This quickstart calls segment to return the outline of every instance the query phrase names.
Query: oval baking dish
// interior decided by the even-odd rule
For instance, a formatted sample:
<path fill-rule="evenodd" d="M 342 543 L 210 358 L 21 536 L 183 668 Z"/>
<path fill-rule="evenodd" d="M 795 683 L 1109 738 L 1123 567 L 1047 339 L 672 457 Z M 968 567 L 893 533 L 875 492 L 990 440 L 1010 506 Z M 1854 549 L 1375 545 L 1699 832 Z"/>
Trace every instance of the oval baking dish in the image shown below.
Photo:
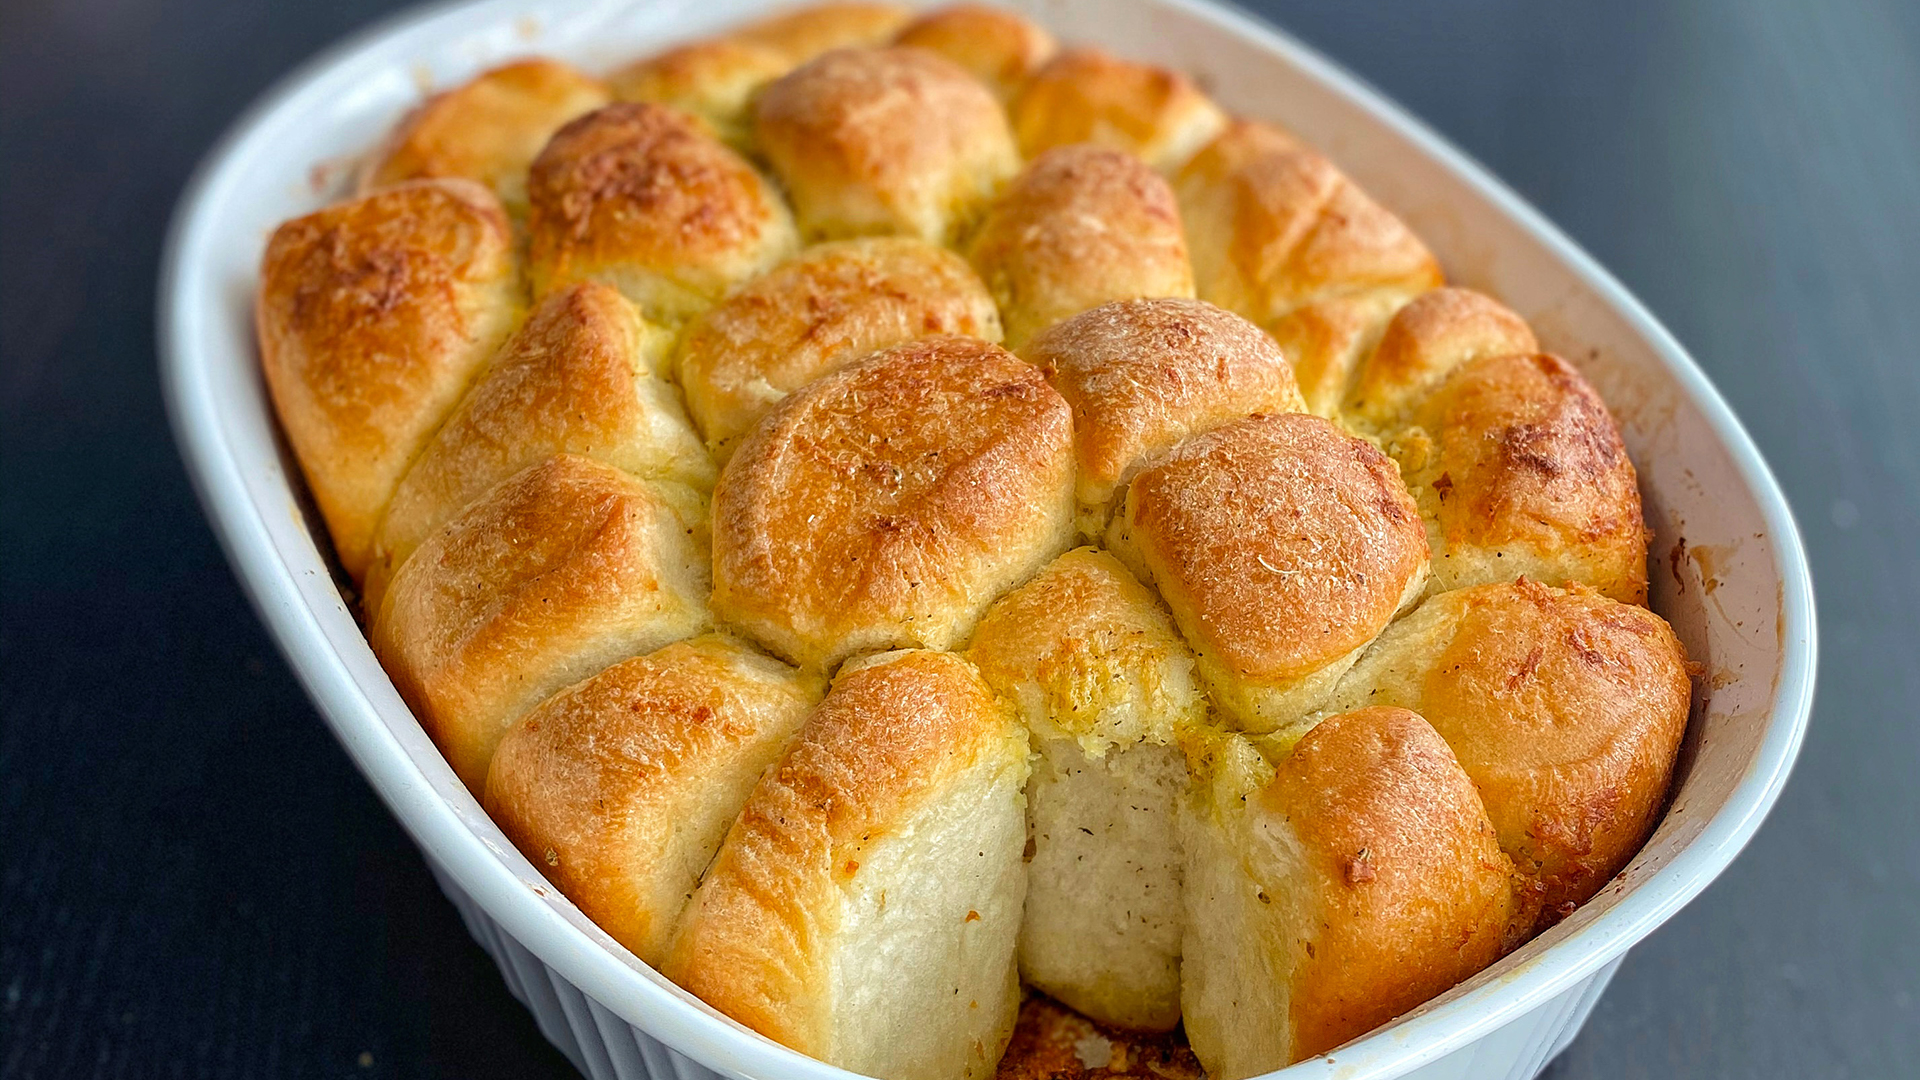
<path fill-rule="evenodd" d="M 1269 27 L 1202 0 L 1031 0 L 1018 4 L 1060 36 L 1188 71 L 1231 111 L 1281 123 L 1318 146 L 1427 241 L 1454 282 L 1496 295 L 1535 326 L 1544 346 L 1574 359 L 1614 409 L 1639 472 L 1653 544 L 1651 601 L 1703 666 L 1669 813 L 1633 863 L 1595 899 L 1529 945 L 1386 1028 L 1282 1071 L 1287 1077 L 1533 1076 L 1576 1032 L 1625 951 L 1705 887 L 1751 836 L 1784 782 L 1808 719 L 1815 654 L 1811 587 L 1800 543 L 1777 485 L 1726 405 L 1671 337 L 1606 273 L 1484 171 L 1351 77 Z M 485 0 L 408 13 L 330 51 L 271 91 L 215 148 L 181 200 L 159 287 L 162 378 L 181 451 L 232 563 L 294 669 L 350 754 L 421 848 L 450 899 L 550 1039 L 593 1077 L 726 1076 L 850 1076 L 749 1032 L 666 981 L 588 922 L 498 831 L 421 730 L 372 654 L 330 572 L 319 527 L 275 426 L 254 355 L 252 305 L 260 242 L 275 223 L 318 206 L 338 191 L 353 161 L 423 92 L 514 56 L 538 51 L 596 70 L 779 5 L 753 0 L 654 3 Z"/>

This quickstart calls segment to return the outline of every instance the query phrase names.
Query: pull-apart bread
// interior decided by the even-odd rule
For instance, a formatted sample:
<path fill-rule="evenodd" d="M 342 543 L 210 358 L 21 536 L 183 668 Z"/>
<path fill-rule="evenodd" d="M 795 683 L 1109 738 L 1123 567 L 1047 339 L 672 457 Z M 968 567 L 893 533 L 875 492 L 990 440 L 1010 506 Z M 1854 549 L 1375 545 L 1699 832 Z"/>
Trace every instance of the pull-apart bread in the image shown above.
<path fill-rule="evenodd" d="M 1040 331 L 1068 317 L 1110 301 L 1140 297 L 1192 297 L 1193 279 L 1174 195 L 1164 179 L 1132 155 L 1112 148 L 1083 143 L 1046 150 L 1022 171 L 990 209 L 971 245 L 971 260 L 1004 313 L 1007 345 L 1015 350 Z"/>
<path fill-rule="evenodd" d="M 754 141 L 791 197 L 802 235 L 809 241 L 867 235 L 907 235 L 934 242 L 952 242 L 968 228 L 983 206 L 1020 163 L 1004 113 L 994 94 L 963 68 L 934 52 L 910 47 L 830 51 L 767 86 L 756 97 L 753 116 Z"/>
<path fill-rule="evenodd" d="M 771 184 L 748 161 L 719 141 L 693 118 L 666 105 L 620 102 L 589 113 L 560 128 L 533 162 L 529 180 L 528 279 L 536 297 L 585 279 L 617 287 L 651 321 L 676 328 L 743 282 L 793 252 L 797 244 L 791 215 Z"/>
<path fill-rule="evenodd" d="M 285 223 L 274 232 L 264 256 L 256 317 L 263 372 L 275 407 L 345 569 L 357 582 L 366 572 L 379 522 L 409 466 L 519 317 L 520 298 L 510 223 L 496 196 L 471 181 L 455 179 L 405 182 Z"/>
<path fill-rule="evenodd" d="M 517 59 L 427 98 L 371 153 L 350 197 L 278 227 L 262 260 L 256 323 L 265 383 L 378 657 L 429 736 L 527 861 L 626 949 L 740 1024 L 815 1058 L 884 1080 L 1152 1075 L 1237 1080 L 1338 1048 L 1483 970 L 1596 895 L 1657 828 L 1692 703 L 1692 667 L 1674 630 L 1648 608 L 1647 531 L 1627 442 L 1594 385 L 1494 297 L 1452 286 L 1415 232 L 1313 147 L 1273 124 L 1227 114 L 1184 74 L 1069 43 L 1007 7 L 846 2 L 787 9 L 595 75 L 546 58 Z"/>
<path fill-rule="evenodd" d="M 1038 757 L 1027 797 L 1030 837 L 1028 901 L 1020 938 L 1021 973 L 1030 984 L 1103 1023 L 1139 1030 L 1168 1030 L 1179 1021 L 1180 849 L 1175 839 L 1173 811 L 1187 784 L 1179 740 L 1205 719 L 1206 709 L 1190 651 L 1150 592 L 1109 554 L 1082 547 L 1062 556 L 989 610 L 967 652 L 989 684 L 1014 703 L 1032 735 Z"/>
<path fill-rule="evenodd" d="M 526 212 L 528 169 L 553 134 L 566 123 L 613 100 L 605 83 L 551 59 L 531 58 L 496 67 L 458 87 L 432 96 L 403 120 L 361 174 L 360 189 L 369 192 L 407 180 L 437 178 L 464 178 L 487 185 L 516 215 Z"/>
<path fill-rule="evenodd" d="M 1237 735 L 1196 747 L 1194 795 L 1182 810 L 1182 837 L 1187 853 L 1183 1001 L 1186 1032 L 1211 1077 L 1239 1080 L 1333 1048 L 1441 992 L 1501 956 L 1513 908 L 1512 875 L 1473 783 L 1443 739 L 1419 715 L 1403 709 L 1369 708 L 1325 719 L 1274 768 Z"/>
<path fill-rule="evenodd" d="M 950 653 L 904 651 L 849 662 L 784 756 L 756 785 L 695 894 L 664 963 L 663 973 L 722 1010 L 782 1043 L 863 1075 L 911 1079 L 990 1076 L 1011 1034 L 1020 994 L 1013 958 L 1026 885 L 1021 856 L 1026 837 L 1021 805 L 1028 772 L 1028 732 L 966 661 Z"/>

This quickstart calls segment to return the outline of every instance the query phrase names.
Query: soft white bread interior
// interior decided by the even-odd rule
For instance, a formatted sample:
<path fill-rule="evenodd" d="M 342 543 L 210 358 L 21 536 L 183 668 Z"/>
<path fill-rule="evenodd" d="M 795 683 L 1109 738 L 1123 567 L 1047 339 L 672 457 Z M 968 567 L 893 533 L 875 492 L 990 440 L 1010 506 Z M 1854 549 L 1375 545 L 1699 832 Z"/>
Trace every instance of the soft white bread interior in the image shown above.
<path fill-rule="evenodd" d="M 255 316 L 263 372 L 278 416 L 327 525 L 342 565 L 357 582 L 366 572 L 380 517 L 407 468 L 511 328 L 520 308 L 511 225 L 496 196 L 475 182 L 456 180 L 414 180 L 283 223 L 275 230 L 263 258 Z"/>
<path fill-rule="evenodd" d="M 1226 126 L 1227 116 L 1184 75 L 1163 67 L 1121 59 L 1095 48 L 1075 47 L 1062 50 L 1029 78 L 1009 107 L 1021 154 L 1033 159 L 1052 147 L 1089 142 L 1128 151 L 1164 173 L 1175 170 Z"/>
<path fill-rule="evenodd" d="M 1187 876 L 1183 1003 L 1186 1030 L 1195 1053 L 1214 1080 L 1241 1080 L 1338 1047 L 1476 973 L 1501 955 L 1513 916 L 1512 869 L 1470 779 L 1442 739 L 1417 715 L 1402 709 L 1372 708 L 1325 719 L 1269 775 L 1265 762 L 1238 736 L 1194 741 L 1196 780 L 1182 817 Z"/>
<path fill-rule="evenodd" d="M 713 502 L 714 611 L 790 662 L 821 671 L 858 652 L 908 646 L 961 647 L 988 605 L 1067 548 L 1072 532 L 1071 418 L 1066 404 L 1035 369 L 988 342 L 958 337 L 927 339 L 895 347 L 816 381 L 785 399 L 747 436 L 721 472 Z"/>
<path fill-rule="evenodd" d="M 1115 497 L 1137 470 L 1181 440 L 1253 414 L 1305 411 L 1288 360 L 1268 335 L 1240 317 L 1201 300 L 1162 299 L 1121 301 L 1100 306 L 1053 326 L 1020 349 L 1021 356 L 1041 368 L 1074 411 L 1078 524 L 1084 536 L 1098 538 L 1107 525 Z"/>
<path fill-rule="evenodd" d="M 1311 414 L 1289 413 L 1248 417 L 1189 439 L 1134 476 L 1108 534 L 1110 547 L 1144 579 L 1155 584 L 1197 656 L 1198 670 L 1217 708 L 1244 729 L 1268 732 L 1317 707 L 1366 645 L 1419 596 L 1427 573 L 1427 538 L 1416 507 L 1391 461 L 1370 444 Z"/>
<path fill-rule="evenodd" d="M 561 454 L 504 481 L 429 537 L 395 574 L 369 631 L 374 650 L 417 717 L 464 782 L 476 793 L 482 792 L 492 754 L 510 723 L 554 692 L 619 661 L 697 633 L 708 625 L 708 558 L 700 494 L 679 485 L 641 481 L 603 464 Z"/>
<path fill-rule="evenodd" d="M 1446 739 L 1481 793 L 1504 848 L 1531 885 L 1524 898 L 1540 920 L 1522 928 L 1521 940 L 1593 896 L 1637 852 L 1658 819 L 1688 716 L 1691 688 L 1685 650 L 1664 620 L 1643 608 L 1614 601 L 1581 586 L 1562 591 L 1524 579 L 1437 594 L 1386 632 L 1344 678 L 1326 707 L 1331 711 L 1377 704 L 1415 709 Z"/>
<path fill-rule="evenodd" d="M 752 281 L 692 323 L 681 342 L 674 364 L 691 413 L 715 455 L 725 461 L 738 441 L 783 397 L 818 378 L 880 349 L 930 336 L 957 335 L 998 342 L 1001 335 L 1000 315 L 990 295 L 962 258 L 945 248 L 909 237 L 875 237 L 816 245 Z"/>
<path fill-rule="evenodd" d="M 1195 677 L 1193 655 L 1151 593 L 1109 554 L 1083 547 L 1067 553 L 995 605 L 981 622 L 967 654 L 995 690 L 1016 703 L 1039 755 L 1028 791 L 1029 843 L 1027 904 L 1020 939 L 1020 968 L 1025 981 L 1100 1022 L 1131 1030 L 1166 1031 L 1179 1022 L 1180 856 L 1174 833 L 1174 810 L 1187 785 L 1179 733 L 1205 720 L 1206 702 Z"/>
<path fill-rule="evenodd" d="M 699 120 L 674 108 L 652 103 L 618 102 L 578 118 L 558 131 L 533 162 L 529 178 L 529 276 L 536 297 L 584 279 L 612 284 L 637 305 L 648 320 L 674 330 L 739 284 L 787 256 L 798 246 L 791 215 L 772 187 L 743 157 L 719 141 Z"/>
<path fill-rule="evenodd" d="M 1026 730 L 965 661 L 952 654 L 916 651 L 876 655 L 847 665 L 783 759 L 756 787 L 702 881 L 665 961 L 663 973 L 728 1016 L 790 1047 L 860 1074 L 894 1080 L 973 1080 L 990 1076 L 1010 1034 L 1019 1000 L 1014 953 L 1025 887 L 1022 794 L 1029 766 Z"/>
<path fill-rule="evenodd" d="M 1049 149 L 1027 165 L 992 206 L 970 244 L 970 259 L 1001 308 L 1009 348 L 1019 349 L 1030 337 L 1065 318 L 1110 301 L 1142 297 L 1192 297 L 1193 280 L 1175 198 L 1163 177 L 1122 150 L 1091 144 L 1077 144 Z"/>
<path fill-rule="evenodd" d="M 674 926 L 735 817 L 763 773 L 777 760 L 820 695 L 816 682 L 730 638 L 708 635 L 620 663 L 553 696 L 515 723 L 502 738 L 488 771 L 484 807 L 521 852 L 595 923 L 646 963 L 661 964 Z"/>
<path fill-rule="evenodd" d="M 928 11 L 903 28 L 894 40 L 895 44 L 925 49 L 941 54 L 989 86 L 1003 102 L 1012 100 L 1034 71 L 1058 50 L 1053 36 L 1036 23 L 1007 8 L 984 3 L 955 3 Z"/>
<path fill-rule="evenodd" d="M 408 180 L 432 178 L 465 178 L 491 188 L 514 214 L 525 213 L 527 172 L 532 161 L 556 130 L 571 120 L 610 101 L 607 85 L 563 63 L 547 58 L 527 58 L 493 68 L 459 86 L 431 96 L 402 120 L 363 172 L 360 183 L 362 193 Z"/>
<path fill-rule="evenodd" d="M 673 386 L 662 377 L 671 336 L 649 323 L 613 288 L 590 282 L 559 289 L 540 302 L 419 455 L 396 490 L 381 525 L 364 589 L 367 611 L 378 611 L 387 581 L 415 548 L 438 527 L 504 479 L 559 452 L 590 458 L 644 479 L 660 479 L 710 491 L 717 470 L 690 425 Z"/>
<path fill-rule="evenodd" d="M 1004 112 L 990 90 L 963 69 L 938 54 L 915 48 L 829 51 L 764 88 L 754 101 L 754 140 L 786 189 L 802 234 L 808 241 L 867 235 L 907 235 L 937 243 L 954 241 L 976 220 L 985 203 L 1019 165 Z"/>

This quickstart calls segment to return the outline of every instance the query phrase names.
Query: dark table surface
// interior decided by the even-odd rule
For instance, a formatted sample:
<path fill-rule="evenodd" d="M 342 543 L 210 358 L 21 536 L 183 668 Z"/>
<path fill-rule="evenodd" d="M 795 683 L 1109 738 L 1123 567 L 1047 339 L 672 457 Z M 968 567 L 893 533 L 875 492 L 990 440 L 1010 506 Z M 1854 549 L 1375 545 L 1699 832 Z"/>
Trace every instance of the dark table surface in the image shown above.
<path fill-rule="evenodd" d="M 158 403 L 153 343 L 153 282 L 166 218 L 192 165 L 239 109 L 292 64 L 380 13 L 380 0 L 309 6 L 245 0 L 13 0 L 0 6 L 0 785 L 0 1073 L 8 1076 L 537 1077 L 569 1075 L 433 886 L 419 857 L 337 748 L 248 609 L 195 505 Z M 1793 500 L 1812 553 L 1825 643 L 1817 710 L 1795 777 L 1752 846 L 1705 895 L 1632 952 L 1580 1039 L 1547 1073 L 1554 1078 L 1920 1076 L 1920 570 L 1920 5 L 1907 0 L 1544 4 L 1515 0 L 1372 4 L 1288 0 L 1255 6 L 1374 82 L 1486 163 L 1596 254 L 1690 346 L 1750 428 Z"/>

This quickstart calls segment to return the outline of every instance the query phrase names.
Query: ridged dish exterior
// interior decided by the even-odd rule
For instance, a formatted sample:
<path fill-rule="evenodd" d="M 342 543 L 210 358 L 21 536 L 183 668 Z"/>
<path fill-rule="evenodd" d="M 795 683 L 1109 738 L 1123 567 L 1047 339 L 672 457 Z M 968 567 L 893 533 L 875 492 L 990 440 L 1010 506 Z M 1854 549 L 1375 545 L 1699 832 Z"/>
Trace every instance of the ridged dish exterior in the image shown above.
<path fill-rule="evenodd" d="M 591 1080 L 724 1080 L 725 1075 L 702 1065 L 629 1023 L 570 983 L 509 934 L 429 859 L 440 888 L 459 912 L 469 932 L 495 961 L 510 992 L 532 1013 L 543 1035 Z M 1577 1034 L 1621 962 L 1617 958 L 1539 1006 L 1475 1042 L 1399 1076 L 1407 1080 L 1532 1080 Z"/>

